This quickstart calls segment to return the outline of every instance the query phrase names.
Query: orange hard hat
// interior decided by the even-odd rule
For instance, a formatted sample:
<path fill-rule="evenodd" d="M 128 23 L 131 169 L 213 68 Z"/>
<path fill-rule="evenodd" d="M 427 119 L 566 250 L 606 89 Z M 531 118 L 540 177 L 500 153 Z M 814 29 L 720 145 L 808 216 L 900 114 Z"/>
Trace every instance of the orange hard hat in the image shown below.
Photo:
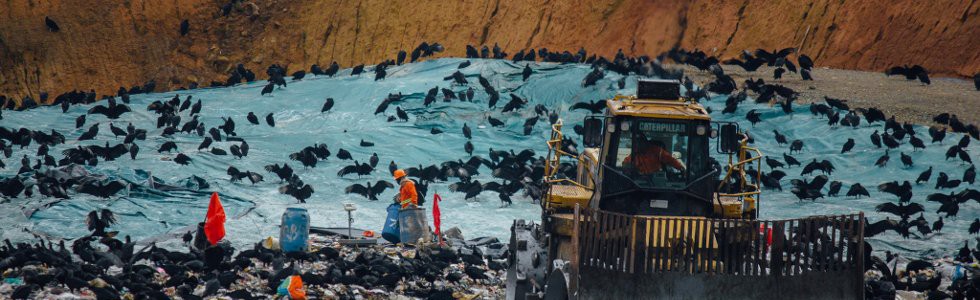
<path fill-rule="evenodd" d="M 405 171 L 401 169 L 398 169 L 394 171 L 393 176 L 394 174 L 394 179 L 399 179 L 402 177 L 406 176 L 406 172 Z"/>

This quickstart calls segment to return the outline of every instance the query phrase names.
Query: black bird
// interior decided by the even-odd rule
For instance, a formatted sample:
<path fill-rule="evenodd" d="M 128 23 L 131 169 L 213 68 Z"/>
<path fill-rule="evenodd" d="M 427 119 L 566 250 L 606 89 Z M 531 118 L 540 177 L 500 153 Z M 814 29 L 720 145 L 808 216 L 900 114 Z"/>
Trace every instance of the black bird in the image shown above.
<path fill-rule="evenodd" d="M 775 170 L 776 168 L 780 168 L 784 167 L 784 164 L 776 159 L 774 159 L 770 157 L 766 157 L 765 160 L 766 164 L 772 169 Z"/>
<path fill-rule="evenodd" d="M 935 189 L 939 189 L 945 186 L 949 180 L 949 179 L 948 175 L 944 172 L 940 172 L 938 176 L 937 177 L 936 184 L 934 187 Z"/>
<path fill-rule="evenodd" d="M 903 164 L 907 167 L 911 167 L 913 164 L 912 158 L 904 153 L 905 152 L 900 152 L 900 158 Z"/>
<path fill-rule="evenodd" d="M 379 158 L 377 154 L 378 153 L 373 153 L 371 157 L 369 159 L 369 163 L 372 168 L 376 168 L 376 167 L 379 162 Z"/>
<path fill-rule="evenodd" d="M 45 19 L 45 23 L 47 27 L 50 32 L 59 32 L 60 28 L 58 24 L 52 19 L 46 15 Z"/>
<path fill-rule="evenodd" d="M 964 173 L 962 181 L 964 183 L 974 184 L 975 182 L 976 176 L 976 172 L 975 168 L 972 164 L 968 169 L 964 171 Z"/>
<path fill-rule="evenodd" d="M 515 94 L 514 93 L 510 93 L 511 99 L 504 107 L 502 111 L 503 112 L 507 112 L 516 110 L 521 108 L 526 104 L 528 103 L 527 100 L 521 98 Z"/>
<path fill-rule="evenodd" d="M 75 125 L 76 127 L 74 128 L 80 128 L 85 125 L 86 119 L 86 115 L 83 114 L 76 118 Z"/>
<path fill-rule="evenodd" d="M 362 139 L 360 142 L 360 146 L 363 147 L 373 147 L 374 145 L 374 143 L 372 142 L 368 142 Z"/>
<path fill-rule="evenodd" d="M 346 150 L 342 148 L 340 148 L 337 153 L 336 157 L 339 159 L 344 160 L 352 160 L 352 157 L 350 153 Z"/>
<path fill-rule="evenodd" d="M 958 148 L 959 150 L 957 153 L 958 158 L 963 161 L 967 163 L 972 165 L 972 160 L 967 152 L 962 148 Z"/>
<path fill-rule="evenodd" d="M 813 79 L 810 70 L 804 69 L 800 70 L 801 79 L 805 81 L 808 80 L 812 81 Z"/>
<path fill-rule="evenodd" d="M 306 75 L 306 74 L 305 70 L 299 70 L 297 71 L 290 75 L 292 75 L 294 81 L 303 79 Z"/>
<path fill-rule="evenodd" d="M 177 150 L 177 146 L 175 142 L 171 141 L 167 141 L 160 146 L 158 150 L 158 153 L 169 152 Z"/>
<path fill-rule="evenodd" d="M 441 129 L 434 127 L 430 129 L 430 134 L 434 134 L 433 135 L 444 133 L 443 132 Z"/>
<path fill-rule="evenodd" d="M 851 197 L 856 197 L 860 198 L 861 196 L 865 196 L 870 197 L 870 195 L 868 191 L 859 183 L 856 183 L 851 186 L 846 194 L 846 196 Z"/>
<path fill-rule="evenodd" d="M 391 160 L 388 166 L 389 168 L 389 173 L 392 174 L 398 169 L 398 167 L 396 163 L 392 160 L 392 162 Z"/>
<path fill-rule="evenodd" d="M 980 91 L 980 73 L 976 73 L 973 77 L 975 88 L 978 91 Z"/>
<path fill-rule="evenodd" d="M 917 137 L 913 135 L 914 136 L 910 136 L 909 143 L 913 147 L 913 151 L 917 150 L 918 149 L 925 149 L 925 145 L 923 141 Z"/>
<path fill-rule="evenodd" d="M 181 36 L 186 36 L 187 33 L 188 35 L 189 29 L 189 21 L 188 19 L 184 19 L 180 24 L 180 28 L 179 31 Z"/>
<path fill-rule="evenodd" d="M 281 180 L 281 182 L 285 180 L 291 179 L 293 176 L 293 171 L 287 164 L 283 164 L 281 167 L 277 164 L 271 164 L 273 165 L 268 165 L 263 168 L 267 171 L 276 174 Z"/>
<path fill-rule="evenodd" d="M 174 162 L 181 165 L 187 165 L 192 161 L 190 157 L 187 156 L 182 153 L 178 153 L 176 157 L 174 158 Z"/>
<path fill-rule="evenodd" d="M 399 50 L 399 51 L 396 56 L 396 65 L 402 65 L 404 62 L 407 56 L 407 52 L 404 50 Z"/>
<path fill-rule="evenodd" d="M 872 237 L 890 230 L 894 231 L 898 233 L 902 230 L 901 227 L 897 221 L 886 218 L 885 220 L 877 221 L 879 222 L 869 223 L 866 219 L 865 222 L 866 226 L 865 231 L 865 237 Z"/>
<path fill-rule="evenodd" d="M 261 95 L 270 94 L 273 92 L 273 87 L 274 89 L 275 84 L 271 82 L 269 82 L 261 91 Z"/>
<path fill-rule="evenodd" d="M 760 119 L 761 113 L 756 112 L 756 111 L 757 110 L 753 109 L 746 113 L 746 120 L 750 121 L 753 126 L 757 123 L 762 121 Z"/>
<path fill-rule="evenodd" d="M 307 147 L 300 151 L 295 153 L 291 153 L 288 157 L 292 160 L 300 161 L 304 167 L 314 167 L 315 169 L 318 159 L 316 156 L 312 147 Z"/>
<path fill-rule="evenodd" d="M 930 126 L 929 130 L 929 134 L 932 139 L 931 143 L 942 142 L 946 135 L 946 132 L 945 127 L 931 126 Z"/>
<path fill-rule="evenodd" d="M 949 158 L 953 158 L 957 157 L 960 151 L 963 151 L 956 145 L 954 145 L 949 148 L 948 149 L 945 155 L 945 159 L 948 160 Z"/>
<path fill-rule="evenodd" d="M 351 76 L 355 76 L 358 75 L 364 71 L 364 65 L 362 64 L 360 65 L 358 65 L 352 68 L 352 71 Z"/>
<path fill-rule="evenodd" d="M 105 229 L 116 223 L 115 215 L 108 209 L 103 209 L 98 212 L 94 210 L 89 213 L 86 219 L 86 223 L 88 230 L 92 231 L 91 237 L 104 237 L 108 236 L 110 237 L 116 234 L 112 232 L 106 232 Z"/>
<path fill-rule="evenodd" d="M 790 145 L 790 153 L 791 155 L 794 151 L 798 152 L 801 152 L 803 148 L 804 144 L 801 140 L 794 140 Z"/>
<path fill-rule="evenodd" d="M 96 180 L 79 184 L 76 188 L 77 192 L 88 194 L 102 198 L 108 198 L 126 187 L 126 185 L 119 181 L 109 181 L 104 183 L 100 181 Z"/>
<path fill-rule="evenodd" d="M 489 122 L 492 127 L 497 127 L 504 126 L 504 124 L 503 122 L 488 115 L 487 117 L 487 121 Z"/>
<path fill-rule="evenodd" d="M 890 149 L 894 149 L 899 147 L 900 145 L 896 138 L 891 135 L 887 133 L 883 133 L 881 136 L 883 144 Z"/>
<path fill-rule="evenodd" d="M 212 148 L 210 152 L 215 155 L 220 155 L 222 156 L 227 155 L 227 152 L 224 150 L 220 148 L 214 147 L 216 148 Z"/>
<path fill-rule="evenodd" d="M 848 139 L 843 146 L 841 152 L 841 154 L 851 151 L 854 146 L 855 146 L 855 142 L 853 138 L 848 138 Z"/>
<path fill-rule="evenodd" d="M 522 80 L 525 81 L 531 76 L 533 71 L 532 70 L 529 66 L 529 64 L 526 64 L 522 72 Z"/>
<path fill-rule="evenodd" d="M 267 124 L 271 127 L 275 127 L 275 121 L 273 117 L 273 113 L 269 113 L 265 118 Z"/>
<path fill-rule="evenodd" d="M 408 121 L 409 119 L 407 112 L 400 108 L 402 107 L 398 106 L 396 108 L 396 114 L 398 118 L 404 121 Z"/>
<path fill-rule="evenodd" d="M 247 116 L 247 120 L 252 124 L 254 125 L 258 125 L 259 123 L 259 122 L 256 115 L 252 112 L 249 112 Z"/>
<path fill-rule="evenodd" d="M 470 141 L 467 141 L 464 145 L 464 149 L 471 157 L 474 150 L 474 146 L 473 145 Z"/>
<path fill-rule="evenodd" d="M 237 158 L 241 158 L 245 156 L 242 152 L 241 149 L 242 148 L 238 145 L 231 145 L 229 149 L 233 156 L 234 156 Z"/>
<path fill-rule="evenodd" d="M 321 113 L 329 111 L 334 105 L 334 99 L 332 98 L 326 98 L 326 100 L 321 109 Z"/>
<path fill-rule="evenodd" d="M 784 153 L 783 155 L 784 161 L 785 161 L 787 166 L 791 166 L 790 167 L 794 165 L 799 166 L 801 165 L 801 163 L 793 157 L 788 155 L 789 154 Z"/>
<path fill-rule="evenodd" d="M 465 122 L 464 125 L 462 129 L 463 135 L 468 139 L 472 139 L 471 130 Z"/>
<path fill-rule="evenodd" d="M 349 186 L 345 188 L 345 193 L 349 194 L 353 193 L 362 195 L 370 200 L 378 200 L 377 196 L 384 192 L 388 188 L 396 188 L 393 184 L 387 181 L 383 180 L 379 180 L 374 184 L 368 182 L 364 185 L 358 184 L 354 184 Z"/>
<path fill-rule="evenodd" d="M 211 137 L 212 137 L 214 141 L 221 141 L 221 135 L 220 130 L 219 132 L 217 128 L 212 127 L 208 132 Z"/>
<path fill-rule="evenodd" d="M 366 163 L 362 164 L 355 160 L 353 165 L 349 165 L 342 168 L 338 173 L 338 177 L 343 177 L 348 174 L 356 174 L 359 176 L 369 175 L 375 169 Z"/>
<path fill-rule="evenodd" d="M 827 172 L 824 168 L 821 163 L 816 161 L 816 159 L 814 159 L 814 160 L 806 165 L 801 172 L 801 176 L 806 176 L 817 170 L 821 170 L 825 173 L 828 173 Z"/>
<path fill-rule="evenodd" d="M 97 134 L 98 134 L 99 130 L 98 124 L 94 124 L 85 132 L 79 136 L 78 140 L 81 141 L 86 140 L 90 140 L 94 139 Z"/>
<path fill-rule="evenodd" d="M 931 230 L 934 232 L 940 232 L 944 226 L 944 224 L 943 217 L 939 215 L 937 220 L 933 222 Z"/>
<path fill-rule="evenodd" d="M 800 54 L 798 58 L 798 63 L 801 70 L 809 70 L 813 68 L 814 64 L 812 59 L 808 56 L 804 54 Z"/>
<path fill-rule="evenodd" d="M 879 148 L 883 147 L 882 146 L 881 141 L 881 137 L 878 133 L 878 130 L 875 130 L 870 137 L 873 145 L 874 145 Z"/>
<path fill-rule="evenodd" d="M 829 186 L 828 196 L 834 197 L 838 196 L 839 192 L 840 191 L 842 187 L 842 183 L 839 181 L 832 181 Z"/>
<path fill-rule="evenodd" d="M 933 168 L 931 165 L 927 170 L 919 174 L 916 180 L 916 184 L 918 184 L 922 182 L 928 182 L 931 176 Z"/>
<path fill-rule="evenodd" d="M 139 148 L 137 144 L 131 144 L 129 147 L 129 152 L 132 160 L 135 160 L 139 151 Z"/>
<path fill-rule="evenodd" d="M 302 203 L 306 203 L 306 199 L 310 198 L 314 191 L 310 185 L 306 184 L 301 187 L 297 185 L 292 184 L 288 184 L 279 188 L 280 193 L 292 196 L 296 199 Z"/>
<path fill-rule="evenodd" d="M 890 158 L 887 148 L 886 151 L 884 155 L 878 158 L 876 162 L 875 163 L 876 166 L 881 167 L 885 167 L 887 164 Z"/>
<path fill-rule="evenodd" d="M 778 144 L 780 145 L 787 144 L 788 142 L 786 136 L 779 133 L 778 131 L 774 130 L 773 129 L 775 139 Z"/>
<path fill-rule="evenodd" d="M 248 175 L 244 172 L 242 172 L 233 166 L 229 166 L 226 172 L 227 175 L 231 176 L 230 181 L 233 182 L 240 181 Z"/>
<path fill-rule="evenodd" d="M 969 234 L 976 234 L 980 233 L 980 218 L 976 218 L 970 225 L 968 230 Z"/>
<path fill-rule="evenodd" d="M 830 98 L 825 96 L 825 102 L 830 106 L 836 108 L 840 110 L 850 110 L 850 108 L 846 102 L 849 100 L 838 99 L 834 98 Z"/>
<path fill-rule="evenodd" d="M 903 203 L 896 204 L 891 202 L 886 202 L 876 206 L 876 211 L 881 212 L 890 213 L 900 217 L 900 218 L 904 220 L 909 218 L 908 217 L 917 213 L 924 212 L 924 208 L 921 204 L 915 203 L 911 203 L 907 205 Z"/>
<path fill-rule="evenodd" d="M 572 110 L 584 109 L 589 111 L 593 114 L 599 114 L 605 109 L 606 105 L 606 100 L 597 100 L 595 101 L 585 102 L 585 101 L 574 103 L 569 109 Z"/>

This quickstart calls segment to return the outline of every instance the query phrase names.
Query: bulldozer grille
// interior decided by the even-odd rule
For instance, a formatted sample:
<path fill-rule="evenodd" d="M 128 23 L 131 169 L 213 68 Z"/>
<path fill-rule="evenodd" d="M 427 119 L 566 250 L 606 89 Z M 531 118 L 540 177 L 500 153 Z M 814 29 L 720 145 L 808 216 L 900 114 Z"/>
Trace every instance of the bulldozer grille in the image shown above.
<path fill-rule="evenodd" d="M 816 216 L 799 219 L 781 220 L 752 220 L 633 216 L 579 207 L 580 216 L 574 230 L 578 240 L 578 262 L 581 267 L 633 274 L 681 273 L 746 276 L 795 276 L 816 272 L 845 273 L 863 273 L 863 214 L 831 216 Z"/>

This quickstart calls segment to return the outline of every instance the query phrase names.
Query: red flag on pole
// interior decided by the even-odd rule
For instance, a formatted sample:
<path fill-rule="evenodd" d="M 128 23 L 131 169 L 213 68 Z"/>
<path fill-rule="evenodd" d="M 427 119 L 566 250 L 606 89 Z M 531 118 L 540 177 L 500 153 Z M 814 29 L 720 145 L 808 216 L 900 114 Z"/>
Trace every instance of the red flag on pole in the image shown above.
<path fill-rule="evenodd" d="M 441 212 L 439 206 L 439 201 L 441 201 L 441 197 L 436 193 L 434 196 L 433 203 L 434 201 L 433 208 L 433 218 L 435 230 L 435 234 L 437 235 L 441 235 L 441 231 L 440 228 L 441 222 L 440 218 L 441 216 Z"/>
<path fill-rule="evenodd" d="M 218 195 L 215 191 L 211 197 L 204 227 L 204 231 L 207 238 L 211 245 L 216 245 L 225 235 L 224 224 L 226 220 L 226 216 Z"/>

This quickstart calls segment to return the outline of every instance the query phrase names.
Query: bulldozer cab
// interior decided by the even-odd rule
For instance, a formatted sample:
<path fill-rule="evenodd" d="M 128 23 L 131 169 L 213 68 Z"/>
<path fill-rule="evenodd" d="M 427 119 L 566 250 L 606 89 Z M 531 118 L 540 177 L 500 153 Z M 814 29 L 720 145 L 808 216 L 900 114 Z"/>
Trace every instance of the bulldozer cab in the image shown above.
<path fill-rule="evenodd" d="M 583 144 L 588 150 L 577 160 L 582 163 L 594 163 L 595 174 L 588 180 L 578 180 L 594 186 L 589 201 L 576 201 L 579 205 L 633 215 L 696 216 L 723 216 L 734 217 L 753 216 L 752 207 L 745 206 L 746 195 L 736 195 L 751 190 L 753 186 L 744 186 L 732 178 L 744 178 L 742 166 L 754 161 L 733 157 L 740 152 L 753 150 L 741 146 L 736 124 L 712 122 L 706 108 L 680 96 L 680 83 L 675 80 L 639 80 L 637 96 L 618 96 L 608 101 L 605 115 L 585 118 L 583 129 Z M 570 209 L 572 205 L 562 193 L 569 189 L 581 195 L 582 189 L 559 187 L 549 195 L 558 208 Z M 709 156 L 712 149 L 731 156 L 727 169 L 733 171 L 720 181 L 718 177 L 724 169 Z M 754 204 L 758 196 L 748 195 Z M 715 193 L 725 187 L 723 194 Z M 717 140 L 713 148 L 712 139 Z"/>

